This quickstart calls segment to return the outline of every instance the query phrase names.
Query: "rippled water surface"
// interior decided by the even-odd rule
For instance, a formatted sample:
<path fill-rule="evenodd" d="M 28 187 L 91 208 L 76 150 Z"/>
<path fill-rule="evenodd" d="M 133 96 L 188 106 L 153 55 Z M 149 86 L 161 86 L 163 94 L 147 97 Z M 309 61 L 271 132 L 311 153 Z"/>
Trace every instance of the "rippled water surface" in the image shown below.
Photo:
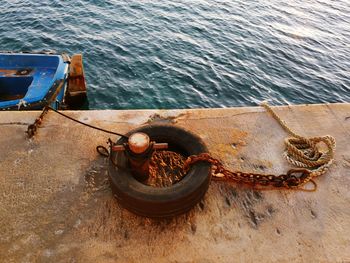
<path fill-rule="evenodd" d="M 124 1 L 120 0 L 69 0 L 65 1 L 51 0 L 2 0 L 0 12 L 0 50 L 38 50 L 46 49 L 84 54 L 85 68 L 89 91 L 89 105 L 91 109 L 177 108 L 246 106 L 255 105 L 262 100 L 268 99 L 274 104 L 336 102 L 350 102 L 350 0 L 219 0 L 215 1 L 201 0 Z"/>

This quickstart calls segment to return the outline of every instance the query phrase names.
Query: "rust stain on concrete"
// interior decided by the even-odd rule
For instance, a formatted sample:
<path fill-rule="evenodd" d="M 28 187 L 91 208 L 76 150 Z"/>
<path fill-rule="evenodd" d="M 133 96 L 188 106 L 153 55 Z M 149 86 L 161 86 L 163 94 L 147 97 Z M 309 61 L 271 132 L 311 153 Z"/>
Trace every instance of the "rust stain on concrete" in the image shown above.
<path fill-rule="evenodd" d="M 210 137 L 210 150 L 213 154 L 225 159 L 236 156 L 241 149 L 243 147 L 247 145 L 246 140 L 245 140 L 248 134 L 246 131 L 244 131 L 232 128 L 228 131 L 227 129 L 219 130 Z"/>

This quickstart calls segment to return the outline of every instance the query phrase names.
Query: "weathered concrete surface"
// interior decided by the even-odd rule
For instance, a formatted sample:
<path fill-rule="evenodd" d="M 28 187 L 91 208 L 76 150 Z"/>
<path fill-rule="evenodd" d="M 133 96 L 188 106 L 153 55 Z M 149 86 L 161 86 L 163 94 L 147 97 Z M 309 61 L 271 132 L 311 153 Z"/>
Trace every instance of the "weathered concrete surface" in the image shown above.
<path fill-rule="evenodd" d="M 121 208 L 113 198 L 107 181 L 105 161 L 96 154 L 95 147 L 106 142 L 108 135 L 76 124 L 52 112 L 48 113 L 36 137 L 31 140 L 26 139 L 24 132 L 27 125 L 38 116 L 38 112 L 0 112 L 0 261 L 7 262 L 219 262 L 255 261 L 268 262 L 312 261 L 333 262 L 350 262 L 350 104 L 333 104 L 275 108 L 281 117 L 296 131 L 307 136 L 331 134 L 337 139 L 336 161 L 329 173 L 316 180 L 319 188 L 315 193 L 282 190 L 259 192 L 241 185 L 213 182 L 204 200 L 188 214 L 169 220 L 153 220 L 137 217 Z M 89 123 L 122 132 L 151 121 L 162 121 L 185 127 L 200 135 L 207 144 L 212 154 L 224 161 L 229 168 L 268 173 L 283 173 L 290 167 L 281 156 L 284 147 L 283 140 L 287 135 L 276 122 L 263 108 L 248 108 L 188 110 L 104 111 L 69 112 L 70 116 Z"/>

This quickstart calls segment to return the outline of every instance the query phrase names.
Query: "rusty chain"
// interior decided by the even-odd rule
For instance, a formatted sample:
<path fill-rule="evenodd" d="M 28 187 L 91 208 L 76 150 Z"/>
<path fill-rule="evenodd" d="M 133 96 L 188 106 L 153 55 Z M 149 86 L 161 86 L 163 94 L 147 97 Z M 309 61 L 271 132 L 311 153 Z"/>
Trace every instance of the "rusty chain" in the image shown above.
<path fill-rule="evenodd" d="M 224 168 L 223 164 L 217 159 L 206 153 L 201 154 L 188 157 L 184 164 L 184 171 L 187 172 L 192 164 L 199 162 L 207 162 L 213 165 L 212 172 L 215 179 L 222 180 L 240 182 L 259 186 L 263 186 L 265 190 L 267 186 L 280 188 L 297 189 L 307 191 L 315 191 L 318 185 L 312 179 L 327 172 L 334 160 L 334 153 L 336 145 L 335 139 L 331 136 L 316 137 L 308 138 L 299 135 L 292 131 L 286 124 L 272 109 L 266 102 L 261 104 L 291 136 L 285 140 L 286 149 L 284 155 L 288 162 L 301 168 L 290 169 L 286 174 L 276 175 L 271 174 L 249 173 L 237 171 L 234 172 Z M 323 142 L 328 149 L 325 151 L 320 151 L 316 144 Z M 310 182 L 315 186 L 312 189 L 300 188 Z"/>
<path fill-rule="evenodd" d="M 244 183 L 263 187 L 270 186 L 280 188 L 298 188 L 308 182 L 312 182 L 314 184 L 315 188 L 311 190 L 316 190 L 316 185 L 312 178 L 311 172 L 307 169 L 303 168 L 291 169 L 285 174 L 278 175 L 254 173 L 249 173 L 238 171 L 234 171 L 234 172 L 224 168 L 224 166 L 219 160 L 214 158 L 207 153 L 203 153 L 201 154 L 188 157 L 184 164 L 183 168 L 186 173 L 191 166 L 198 162 L 207 162 L 213 165 L 212 168 L 212 174 L 215 179 L 220 180 L 230 181 Z"/>
<path fill-rule="evenodd" d="M 161 151 L 155 151 L 152 156 L 150 161 L 149 170 L 149 176 L 145 184 L 155 187 L 166 187 L 176 183 L 180 181 L 186 174 L 183 168 L 186 158 L 180 154 L 172 151 L 163 150 Z"/>
<path fill-rule="evenodd" d="M 45 106 L 42 111 L 38 118 L 35 119 L 34 123 L 28 125 L 27 130 L 26 132 L 29 138 L 33 137 L 35 134 L 39 126 L 42 122 L 44 117 L 48 111 L 49 109 L 49 107 L 47 106 Z"/>

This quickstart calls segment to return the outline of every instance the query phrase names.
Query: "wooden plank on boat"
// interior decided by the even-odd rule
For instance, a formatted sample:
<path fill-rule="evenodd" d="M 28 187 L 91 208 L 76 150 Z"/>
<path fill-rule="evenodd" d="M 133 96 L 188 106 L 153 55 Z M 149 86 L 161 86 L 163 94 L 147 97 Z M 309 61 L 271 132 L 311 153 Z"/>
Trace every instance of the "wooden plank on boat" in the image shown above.
<path fill-rule="evenodd" d="M 66 101 L 69 106 L 74 108 L 80 105 L 86 100 L 87 94 L 86 84 L 85 79 L 82 58 L 82 54 L 76 54 L 72 56 L 71 61 L 68 82 L 67 94 Z"/>

